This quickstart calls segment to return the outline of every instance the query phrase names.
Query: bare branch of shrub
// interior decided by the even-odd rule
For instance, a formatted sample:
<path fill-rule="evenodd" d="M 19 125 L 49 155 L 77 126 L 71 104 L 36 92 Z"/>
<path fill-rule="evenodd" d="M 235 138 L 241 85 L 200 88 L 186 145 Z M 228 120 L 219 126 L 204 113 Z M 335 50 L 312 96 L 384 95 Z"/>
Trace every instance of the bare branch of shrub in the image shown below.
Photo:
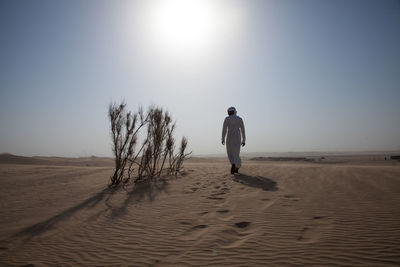
<path fill-rule="evenodd" d="M 161 108 L 155 107 L 150 107 L 145 115 L 141 107 L 138 112 L 133 114 L 125 110 L 126 105 L 124 102 L 118 105 L 113 103 L 109 107 L 109 115 L 111 126 L 111 133 L 113 144 L 113 149 L 115 160 L 115 170 L 110 183 L 111 186 L 116 186 L 121 183 L 126 183 L 133 178 L 134 182 L 138 182 L 148 179 L 152 180 L 160 177 L 163 173 L 176 175 L 181 171 L 184 161 L 191 153 L 186 153 L 187 143 L 186 137 L 182 137 L 179 152 L 174 154 L 175 144 L 174 131 L 176 126 L 169 113 Z M 146 129 L 146 135 L 139 150 L 135 152 L 139 133 L 141 129 Z M 137 176 L 133 177 L 135 166 L 137 167 Z M 128 173 L 125 178 L 125 171 Z"/>

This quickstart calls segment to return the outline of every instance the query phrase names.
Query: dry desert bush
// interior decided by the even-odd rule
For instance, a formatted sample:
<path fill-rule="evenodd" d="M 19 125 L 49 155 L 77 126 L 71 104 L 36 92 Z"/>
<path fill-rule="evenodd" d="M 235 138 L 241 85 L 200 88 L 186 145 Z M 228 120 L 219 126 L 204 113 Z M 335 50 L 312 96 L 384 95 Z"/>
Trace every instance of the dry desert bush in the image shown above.
<path fill-rule="evenodd" d="M 183 137 L 180 144 L 178 152 L 175 152 L 175 142 L 174 131 L 176 126 L 168 112 L 158 107 L 150 107 L 146 113 L 141 108 L 135 113 L 126 110 L 126 103 L 122 102 L 121 104 L 111 103 L 109 107 L 108 115 L 110 120 L 111 128 L 112 145 L 115 161 L 115 168 L 113 176 L 110 179 L 110 186 L 114 187 L 131 181 L 135 182 L 147 180 L 152 180 L 160 178 L 162 174 L 172 174 L 176 175 L 181 171 L 183 162 L 192 152 L 186 153 L 187 143 L 187 138 Z M 138 147 L 138 139 L 142 136 L 143 140 Z"/>

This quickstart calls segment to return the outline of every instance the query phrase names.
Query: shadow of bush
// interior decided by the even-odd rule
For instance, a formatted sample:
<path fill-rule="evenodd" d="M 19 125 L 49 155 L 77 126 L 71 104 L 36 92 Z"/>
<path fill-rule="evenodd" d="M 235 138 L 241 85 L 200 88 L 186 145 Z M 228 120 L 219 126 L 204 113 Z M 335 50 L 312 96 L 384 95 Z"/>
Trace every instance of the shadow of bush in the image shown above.
<path fill-rule="evenodd" d="M 50 218 L 23 229 L 14 235 L 14 237 L 21 237 L 28 240 L 36 236 L 44 233 L 49 230 L 54 228 L 55 225 L 73 215 L 82 209 L 87 207 L 92 208 L 99 204 L 102 200 L 106 201 L 117 191 L 114 189 L 106 188 L 92 196 L 80 203 L 72 207 L 65 210 L 54 216 Z"/>
<path fill-rule="evenodd" d="M 132 186 L 130 190 L 126 190 L 127 192 L 127 196 L 122 204 L 118 207 L 114 207 L 111 209 L 113 218 L 121 216 L 128 212 L 128 208 L 132 203 L 136 203 L 143 200 L 154 201 L 156 195 L 162 192 L 168 193 L 168 183 L 166 179 L 162 179 L 160 180 L 152 180 L 154 181 L 147 180 L 136 183 Z"/>
<path fill-rule="evenodd" d="M 101 212 L 95 215 L 98 216 L 108 211 L 111 211 L 112 218 L 118 217 L 126 214 L 131 203 L 136 203 L 143 200 L 153 201 L 158 193 L 167 191 L 168 182 L 164 179 L 155 182 L 149 181 L 142 182 L 132 185 L 129 190 L 126 187 L 127 196 L 120 206 L 112 206 L 109 202 L 110 198 L 117 192 L 124 189 L 120 188 L 106 188 L 97 193 L 78 204 L 63 211 L 45 220 L 27 227 L 12 235 L 12 238 L 18 238 L 27 241 L 48 231 L 55 228 L 60 223 L 65 220 L 66 220 L 81 210 L 87 208 L 93 208 L 102 202 L 109 208 L 99 211 Z"/>

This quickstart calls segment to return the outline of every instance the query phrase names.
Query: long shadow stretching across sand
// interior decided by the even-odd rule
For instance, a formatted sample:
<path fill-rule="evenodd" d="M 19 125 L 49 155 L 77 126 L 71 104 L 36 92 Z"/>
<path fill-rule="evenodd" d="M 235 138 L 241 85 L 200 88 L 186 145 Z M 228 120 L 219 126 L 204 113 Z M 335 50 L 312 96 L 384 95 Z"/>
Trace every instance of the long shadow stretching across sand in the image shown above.
<path fill-rule="evenodd" d="M 80 210 L 87 207 L 92 208 L 96 206 L 100 202 L 101 202 L 104 198 L 106 202 L 116 190 L 114 189 L 106 188 L 101 191 L 77 205 L 65 210 L 58 214 L 48 219 L 25 228 L 15 234 L 14 233 L 14 237 L 22 237 L 27 240 L 28 240 L 35 236 L 42 234 L 51 229 L 58 223 L 66 219 L 74 214 Z"/>
<path fill-rule="evenodd" d="M 278 191 L 277 184 L 274 180 L 265 177 L 259 176 L 250 176 L 245 174 L 239 173 L 241 174 L 235 174 L 233 181 L 240 183 L 247 186 L 253 187 L 260 188 L 266 191 Z"/>
<path fill-rule="evenodd" d="M 63 211 L 56 215 L 50 218 L 23 229 L 12 236 L 14 237 L 18 237 L 24 240 L 28 240 L 36 236 L 40 235 L 53 228 L 59 223 L 73 215 L 82 209 L 87 208 L 92 208 L 98 205 L 100 202 L 104 201 L 108 209 L 100 211 L 103 213 L 110 209 L 112 213 L 112 217 L 116 217 L 124 215 L 127 211 L 127 208 L 131 202 L 137 202 L 146 199 L 153 201 L 157 193 L 164 191 L 166 192 L 168 183 L 164 179 L 157 183 L 145 182 L 134 185 L 131 190 L 127 191 L 127 196 L 121 206 L 111 206 L 108 202 L 113 194 L 123 188 L 106 188 L 91 197 L 76 205 Z"/>

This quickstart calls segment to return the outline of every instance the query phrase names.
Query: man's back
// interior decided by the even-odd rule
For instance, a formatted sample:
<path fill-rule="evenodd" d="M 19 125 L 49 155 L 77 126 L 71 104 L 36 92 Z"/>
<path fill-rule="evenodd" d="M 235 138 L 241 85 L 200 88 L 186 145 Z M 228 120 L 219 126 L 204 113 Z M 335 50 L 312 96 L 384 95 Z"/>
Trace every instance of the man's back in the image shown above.
<path fill-rule="evenodd" d="M 240 145 L 245 146 L 245 133 L 244 124 L 242 118 L 236 115 L 236 109 L 233 107 L 229 107 L 228 112 L 229 116 L 226 117 L 223 124 L 222 135 L 222 144 L 225 145 L 225 136 L 226 138 L 226 145 L 228 157 L 232 165 L 231 170 L 231 174 L 237 173 L 239 168 L 241 167 L 241 160 L 239 155 L 240 153 Z"/>
<path fill-rule="evenodd" d="M 242 118 L 238 116 L 235 114 L 226 117 L 224 121 L 222 135 L 222 139 L 224 140 L 226 135 L 227 137 L 227 142 L 232 143 L 232 142 L 236 143 L 240 146 L 241 143 L 245 143 L 245 138 L 246 140 L 244 125 Z"/>
<path fill-rule="evenodd" d="M 239 116 L 235 115 L 230 115 L 225 118 L 225 120 L 224 124 L 226 124 L 228 137 L 229 136 L 240 134 L 240 129 L 242 128 L 243 122 L 243 121 Z"/>

